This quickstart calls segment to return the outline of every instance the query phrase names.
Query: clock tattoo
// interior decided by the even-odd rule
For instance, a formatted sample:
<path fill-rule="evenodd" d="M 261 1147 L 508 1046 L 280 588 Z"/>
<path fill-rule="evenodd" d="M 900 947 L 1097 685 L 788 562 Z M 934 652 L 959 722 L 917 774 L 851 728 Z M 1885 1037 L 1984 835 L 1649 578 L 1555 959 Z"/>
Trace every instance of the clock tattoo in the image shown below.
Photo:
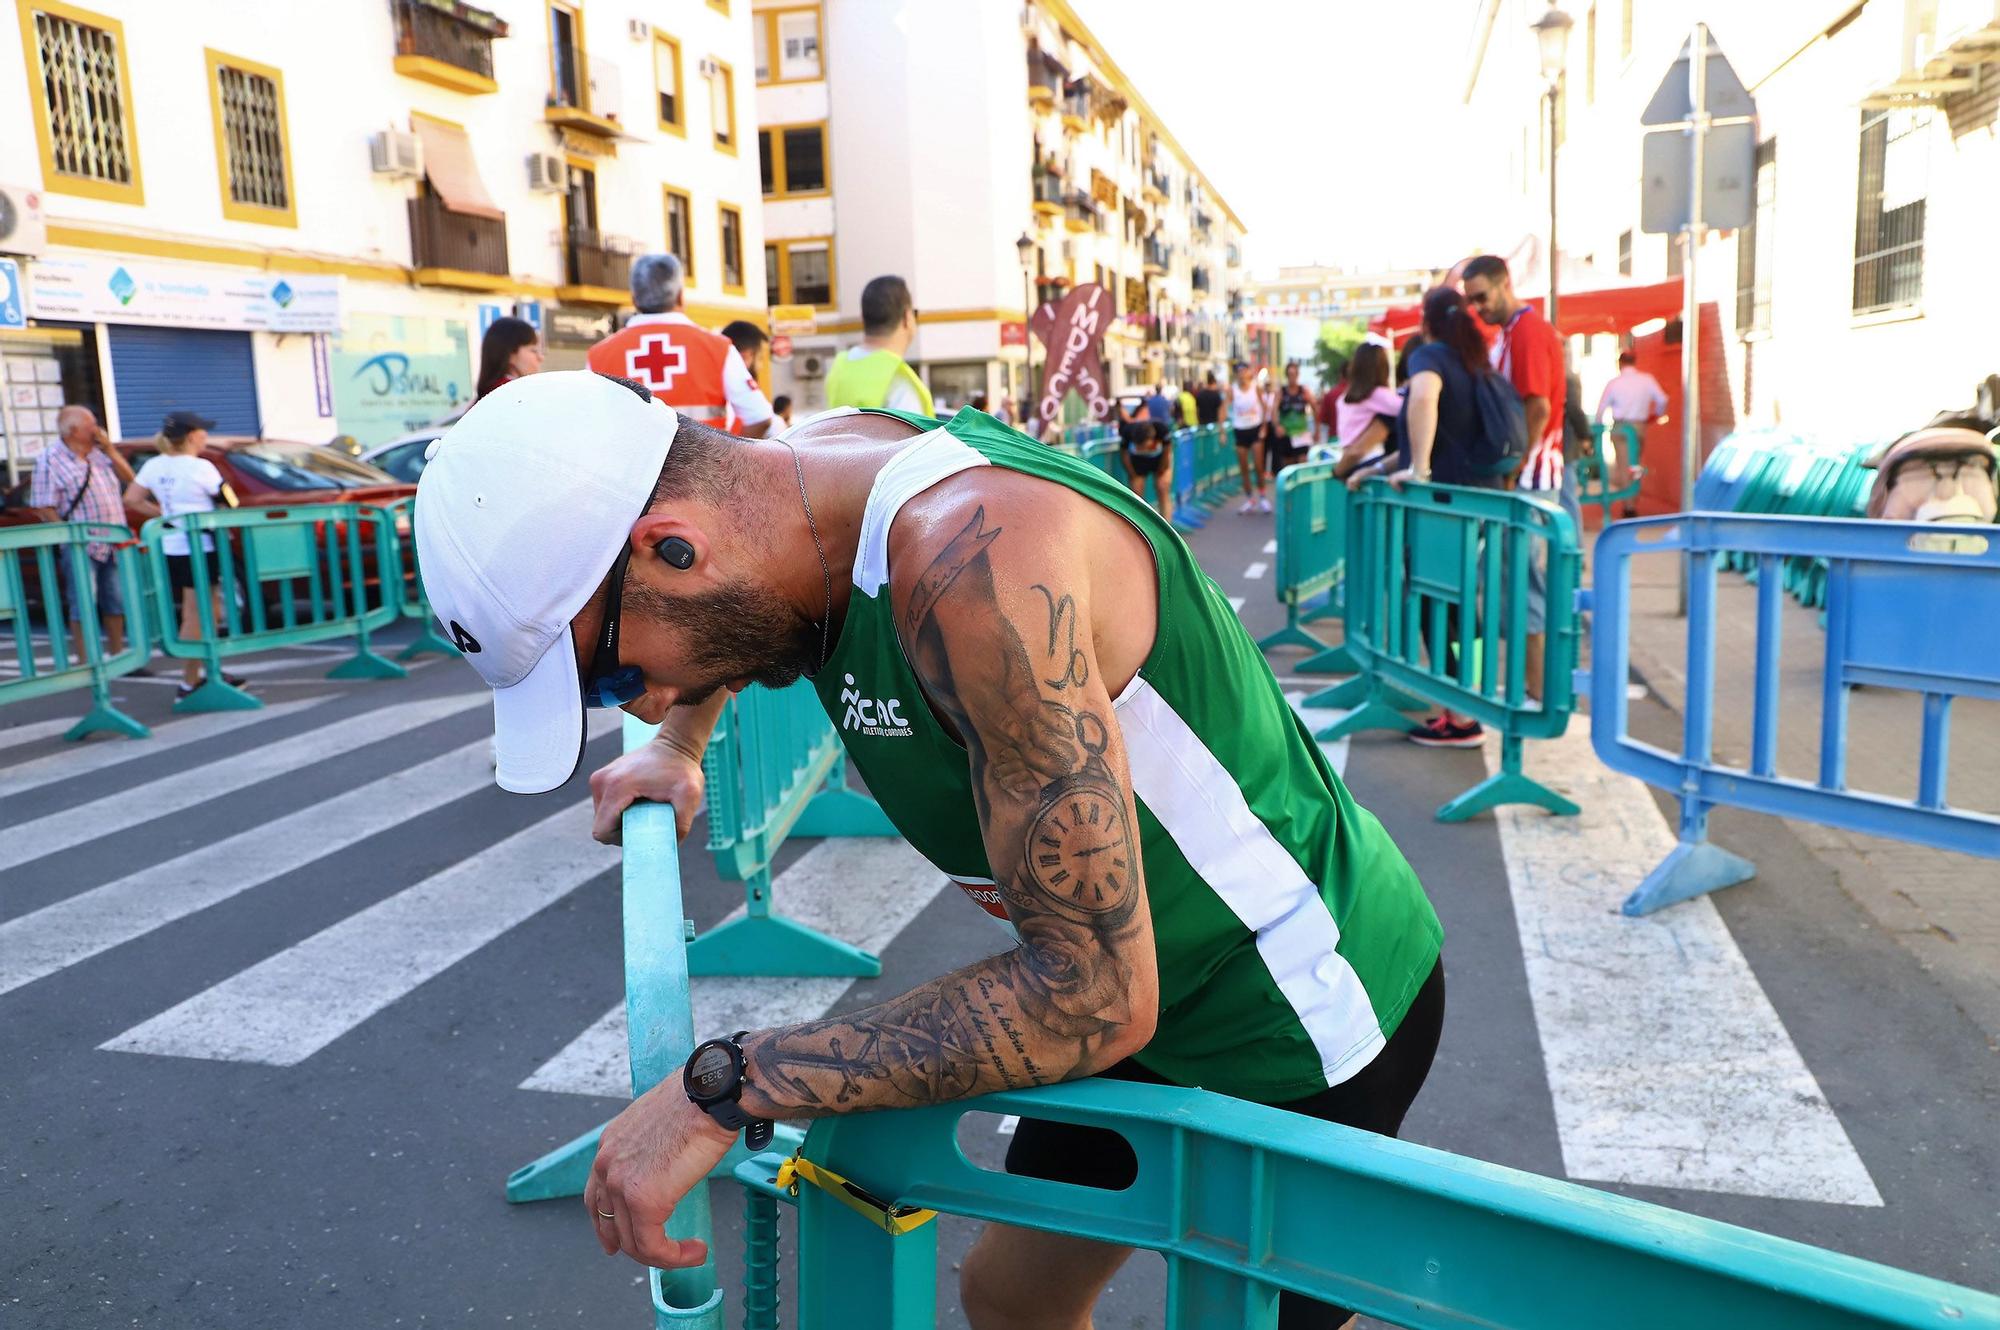
<path fill-rule="evenodd" d="M 1027 861 L 1034 884 L 1059 907 L 1080 917 L 1095 918 L 1129 908 L 1138 873 L 1123 800 L 1115 789 L 1086 780 L 1057 782 L 1048 789 L 1044 806 L 1028 832 Z"/>

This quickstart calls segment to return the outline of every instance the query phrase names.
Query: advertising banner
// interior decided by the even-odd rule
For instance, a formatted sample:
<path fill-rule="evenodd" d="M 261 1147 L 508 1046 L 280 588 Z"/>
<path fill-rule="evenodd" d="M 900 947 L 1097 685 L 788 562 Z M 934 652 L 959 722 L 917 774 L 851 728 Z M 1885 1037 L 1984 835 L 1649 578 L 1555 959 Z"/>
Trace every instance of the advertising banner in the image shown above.
<path fill-rule="evenodd" d="M 334 410 L 338 429 L 365 446 L 385 442 L 441 419 L 472 397 L 473 375 L 467 325 L 461 321 L 430 317 L 351 314 L 344 330 L 332 340 L 331 358 Z"/>
<path fill-rule="evenodd" d="M 31 297 L 35 316 L 46 319 L 275 332 L 334 332 L 339 330 L 343 277 L 291 274 L 89 256 L 61 256 L 33 261 Z"/>
<path fill-rule="evenodd" d="M 1059 420 L 1065 395 L 1074 390 L 1083 401 L 1089 419 L 1101 422 L 1111 418 L 1111 398 L 1101 352 L 1101 336 L 1116 312 L 1110 294 L 1097 283 L 1086 283 L 1073 288 L 1058 305 L 1042 305 L 1030 321 L 1031 330 L 1045 346 L 1043 393 L 1030 430 L 1038 436 Z"/>

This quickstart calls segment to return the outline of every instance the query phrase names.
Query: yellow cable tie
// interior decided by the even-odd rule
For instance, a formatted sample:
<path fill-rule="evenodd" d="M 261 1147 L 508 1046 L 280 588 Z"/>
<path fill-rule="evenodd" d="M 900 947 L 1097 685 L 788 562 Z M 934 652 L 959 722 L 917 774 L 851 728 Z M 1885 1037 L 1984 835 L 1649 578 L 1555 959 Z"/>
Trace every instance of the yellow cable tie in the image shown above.
<path fill-rule="evenodd" d="M 893 1236 L 902 1236 L 937 1218 L 936 1210 L 893 1204 L 883 1200 L 830 1169 L 796 1154 L 781 1164 L 776 1180 L 777 1185 L 795 1188 L 798 1180 L 809 1182 Z"/>

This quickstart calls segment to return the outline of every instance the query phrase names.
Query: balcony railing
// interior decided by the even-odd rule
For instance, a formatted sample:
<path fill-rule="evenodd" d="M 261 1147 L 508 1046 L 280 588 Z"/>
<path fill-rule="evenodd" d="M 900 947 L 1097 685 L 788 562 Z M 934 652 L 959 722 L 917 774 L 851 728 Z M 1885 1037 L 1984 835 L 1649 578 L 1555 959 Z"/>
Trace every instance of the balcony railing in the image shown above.
<path fill-rule="evenodd" d="M 1143 260 L 1146 266 L 1158 269 L 1163 272 L 1170 266 L 1170 252 L 1168 246 L 1162 242 L 1148 239 L 1143 248 Z"/>
<path fill-rule="evenodd" d="M 1171 198 L 1170 181 L 1166 173 L 1156 170 L 1148 170 L 1146 175 L 1147 181 L 1151 188 L 1164 198 Z"/>
<path fill-rule="evenodd" d="M 628 287 L 630 280 L 631 255 L 621 246 L 614 249 L 600 232 L 587 228 L 573 227 L 568 230 L 565 249 L 566 267 L 569 284 L 617 289 Z"/>
<path fill-rule="evenodd" d="M 1072 192 L 1064 198 L 1066 220 L 1076 229 L 1095 229 L 1098 219 L 1098 213 L 1094 202 L 1087 193 Z"/>
<path fill-rule="evenodd" d="M 1038 170 L 1033 173 L 1033 202 L 1038 203 L 1061 205 L 1064 200 L 1061 180 L 1055 173 L 1043 170 Z"/>
<path fill-rule="evenodd" d="M 446 269 L 504 276 L 509 272 L 505 221 L 449 211 L 426 181 L 408 204 L 414 267 Z"/>
<path fill-rule="evenodd" d="M 487 79 L 493 79 L 492 38 L 506 35 L 506 24 L 494 16 L 467 6 L 440 5 L 421 0 L 392 0 L 398 55 L 427 57 Z"/>
<path fill-rule="evenodd" d="M 1194 269 L 1191 276 L 1191 286 L 1194 291 L 1206 293 L 1211 289 L 1211 279 L 1206 269 Z"/>

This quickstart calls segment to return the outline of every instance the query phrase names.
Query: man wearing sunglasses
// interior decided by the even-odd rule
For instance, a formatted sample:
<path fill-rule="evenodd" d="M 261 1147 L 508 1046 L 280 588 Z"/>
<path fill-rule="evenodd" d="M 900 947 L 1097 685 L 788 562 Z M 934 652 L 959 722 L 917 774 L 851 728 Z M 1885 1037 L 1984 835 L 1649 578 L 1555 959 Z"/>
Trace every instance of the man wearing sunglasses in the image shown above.
<path fill-rule="evenodd" d="M 1014 934 L 1013 947 L 860 1012 L 711 1039 L 697 1048 L 682 1079 L 654 1087 L 605 1128 L 584 1200 L 601 1247 L 664 1268 L 698 1263 L 702 1247 L 664 1236 L 664 1219 L 748 1127 L 754 1141 L 774 1120 L 929 1104 L 1091 1075 L 1200 1087 L 1392 1135 L 1428 1073 L 1442 1021 L 1441 929 L 1415 875 L 1375 818 L 1353 803 L 1228 605 L 1169 524 L 1113 479 L 967 408 L 947 423 L 890 411 L 830 411 L 773 440 L 741 440 L 677 416 L 633 384 L 584 373 L 550 373 L 509 382 L 473 407 L 440 445 L 419 486 L 416 529 L 430 604 L 494 691 L 499 783 L 521 794 L 556 789 L 579 767 L 586 705 L 616 705 L 660 727 L 658 738 L 592 776 L 599 839 L 615 840 L 620 812 L 636 799 L 674 801 L 684 835 L 701 791 L 699 756 L 728 693 L 808 677 L 871 792 L 910 843 Z M 990 1226 L 963 1264 L 961 1297 L 975 1327 L 1080 1324 L 1129 1251 L 1059 1235 Z M 1116 1134 L 1026 1118 L 1009 1146 L 1010 1172 L 1117 1189 L 1132 1184 L 1137 1160 Z M 1335 1326 L 1348 1313 L 1284 1295 L 1300 1325 Z"/>

